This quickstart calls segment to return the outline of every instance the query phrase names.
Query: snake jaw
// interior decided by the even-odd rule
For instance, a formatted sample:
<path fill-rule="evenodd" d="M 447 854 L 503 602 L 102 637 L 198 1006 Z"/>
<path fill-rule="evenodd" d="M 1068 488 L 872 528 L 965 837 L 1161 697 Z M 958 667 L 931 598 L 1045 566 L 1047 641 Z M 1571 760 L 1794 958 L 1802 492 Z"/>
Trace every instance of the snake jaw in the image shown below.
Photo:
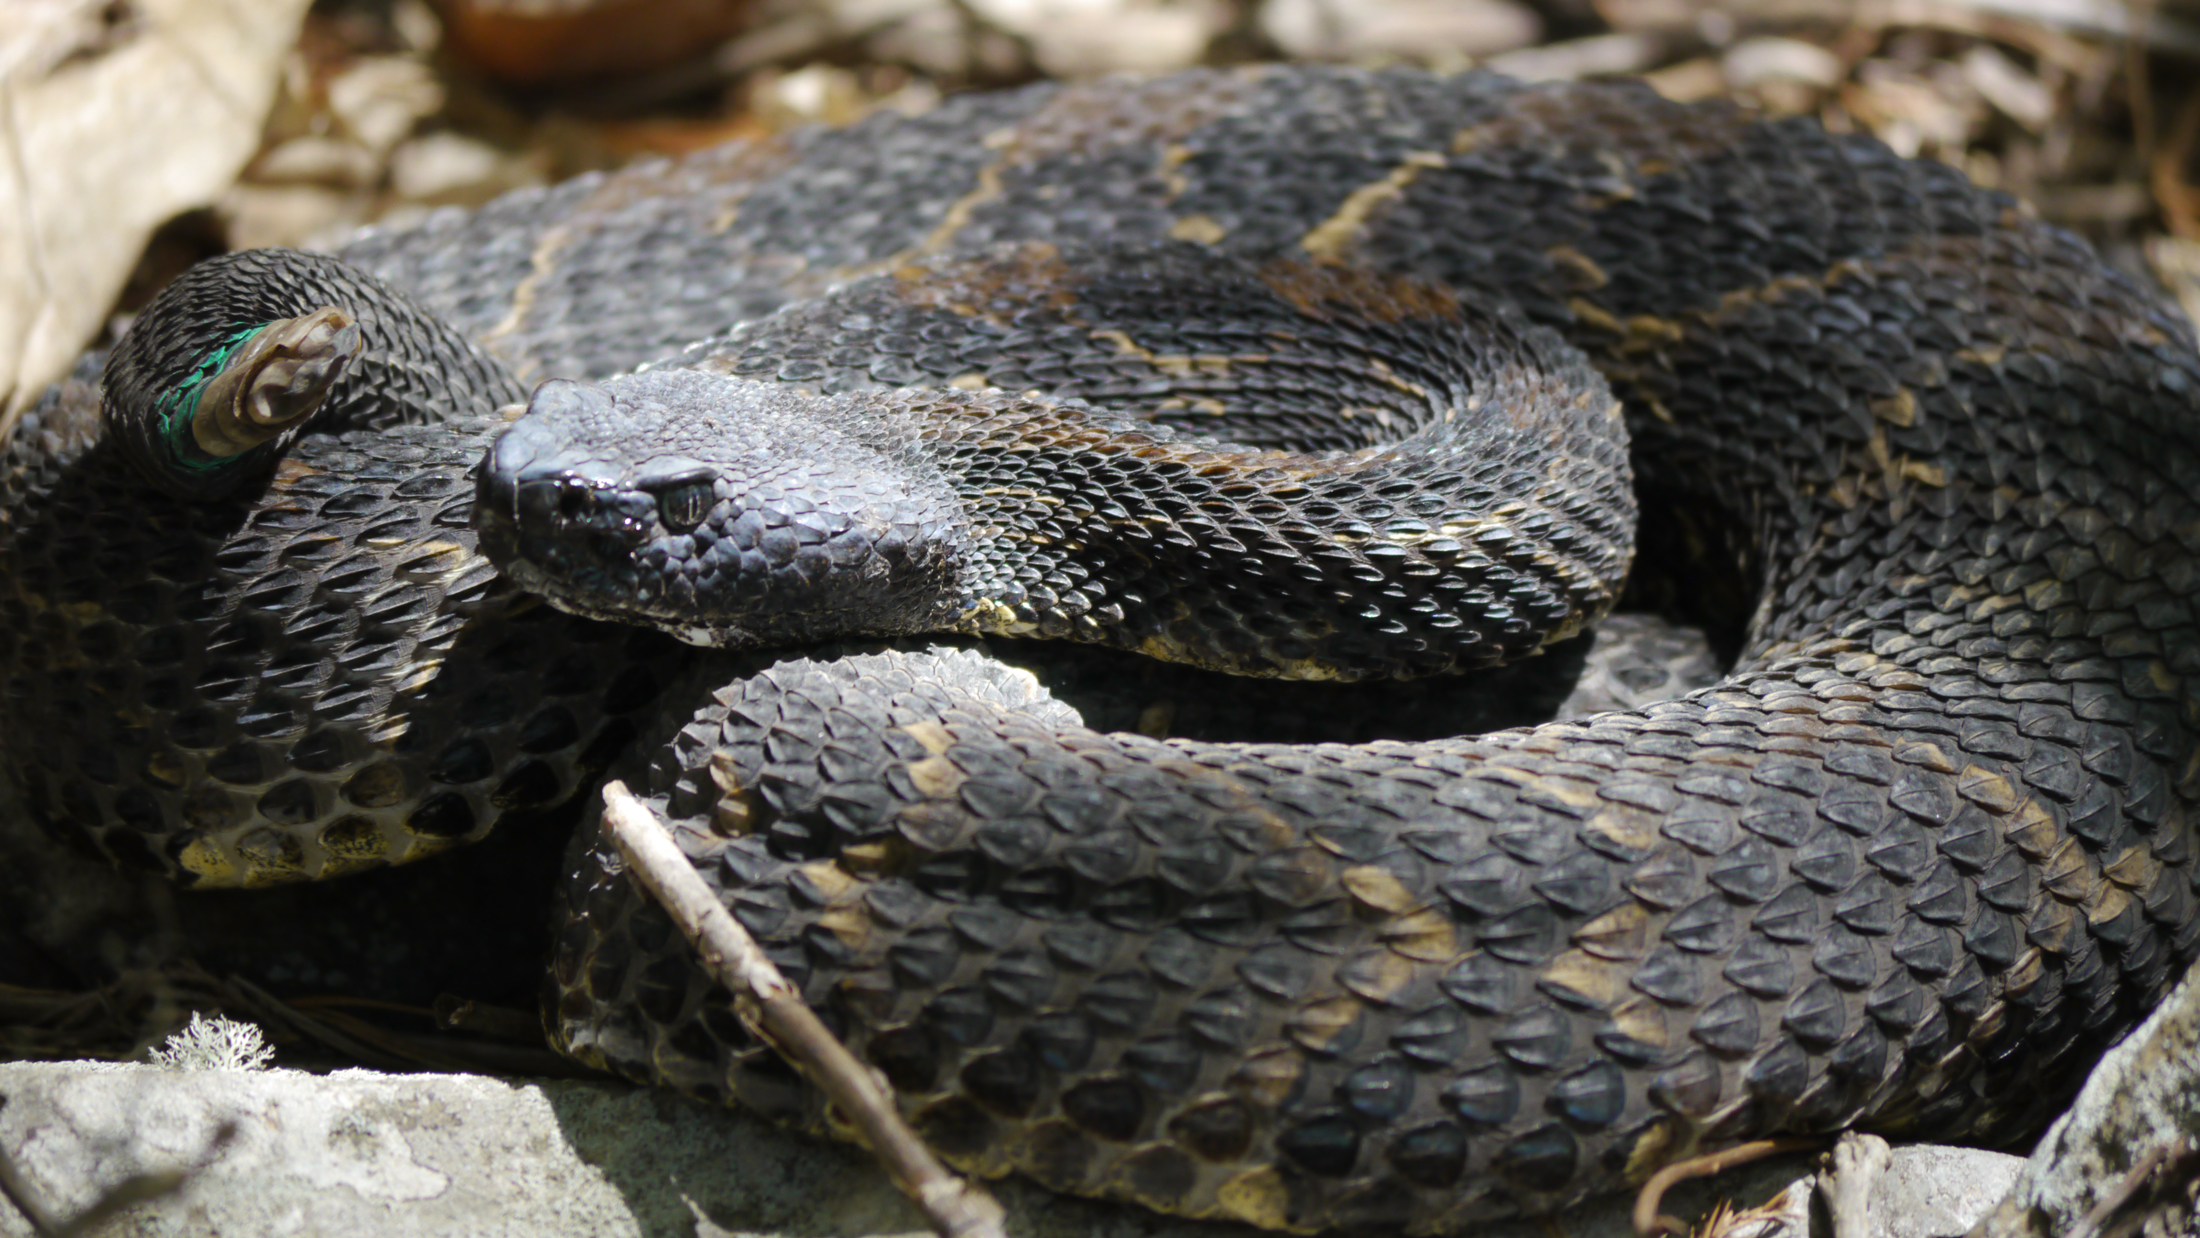
<path fill-rule="evenodd" d="M 189 423 L 193 442 L 211 458 L 227 460 L 270 440 L 313 413 L 362 346 L 362 334 L 350 313 L 331 306 L 265 324 L 227 358 L 219 372 L 205 383 L 194 406 Z"/>

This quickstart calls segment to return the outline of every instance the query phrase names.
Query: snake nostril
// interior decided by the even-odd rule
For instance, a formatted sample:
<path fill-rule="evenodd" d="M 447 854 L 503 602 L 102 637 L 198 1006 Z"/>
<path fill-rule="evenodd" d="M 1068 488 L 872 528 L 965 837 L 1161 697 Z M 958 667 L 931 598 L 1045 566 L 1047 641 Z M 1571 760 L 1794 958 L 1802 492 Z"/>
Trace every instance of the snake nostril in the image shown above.
<path fill-rule="evenodd" d="M 516 487 L 516 502 L 514 509 L 518 518 L 524 522 L 532 524 L 548 523 L 561 513 L 562 486 L 555 480 L 521 481 Z"/>

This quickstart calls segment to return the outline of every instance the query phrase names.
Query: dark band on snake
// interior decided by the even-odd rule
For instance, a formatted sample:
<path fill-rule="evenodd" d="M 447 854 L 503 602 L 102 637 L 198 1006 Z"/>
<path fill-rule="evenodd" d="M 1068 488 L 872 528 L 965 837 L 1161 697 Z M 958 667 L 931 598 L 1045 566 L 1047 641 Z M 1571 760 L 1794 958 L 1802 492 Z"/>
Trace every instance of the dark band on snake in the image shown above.
<path fill-rule="evenodd" d="M 744 924 L 952 1162 L 1178 1212 L 1298 1230 L 1379 1223 L 1432 1232 L 1559 1207 L 1691 1153 L 1768 1135 L 1847 1129 L 1996 1142 L 2036 1128 L 2197 952 L 2192 806 L 2200 799 L 2200 364 L 2187 323 L 2080 243 L 1950 170 L 1810 125 L 1664 102 L 1639 85 L 1525 85 L 1490 76 L 1274 69 L 1026 89 L 639 166 L 358 239 L 339 255 L 241 254 L 196 269 L 147 311 L 105 368 L 106 428 L 83 382 L 61 386 L 24 421 L 0 477 L 0 734 L 34 813 L 112 855 L 217 886 L 313 878 L 422 857 L 576 794 L 616 760 Z M 1619 598 L 1636 505 L 1699 535 L 1638 558 L 1629 587 L 1672 598 L 1721 573 L 1747 580 L 1753 609 L 1726 679 L 1670 702 L 1484 734 L 1347 744 L 1225 743 L 1102 732 L 983 650 L 1046 637 L 1276 679 L 1438 678 L 1561 644 Z M 552 1039 L 585 1062 L 825 1130 L 823 1106 L 742 1027 L 659 912 L 590 836 L 576 839 L 546 1002 Z M 356 321 L 357 354 L 267 375 L 270 437 L 196 469 L 160 453 L 163 405 L 243 329 L 335 308 Z M 896 640 L 871 652 L 782 656 L 787 641 Z M 926 632 L 988 638 L 978 649 L 923 651 Z"/>

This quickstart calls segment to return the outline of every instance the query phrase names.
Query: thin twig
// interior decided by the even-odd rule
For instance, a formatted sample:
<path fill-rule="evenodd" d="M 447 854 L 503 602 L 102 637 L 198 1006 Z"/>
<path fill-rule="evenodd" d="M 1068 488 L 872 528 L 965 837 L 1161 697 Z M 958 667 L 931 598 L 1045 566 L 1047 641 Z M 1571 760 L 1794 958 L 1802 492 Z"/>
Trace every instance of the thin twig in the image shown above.
<path fill-rule="evenodd" d="M 2093 1238 L 2104 1231 L 2111 1217 L 2140 1194 L 2157 1171 L 2194 1157 L 2195 1148 L 2188 1140 L 2180 1139 L 2166 1144 L 2158 1144 L 2148 1149 L 2123 1177 L 2103 1195 L 2067 1234 L 2065 1238 Z"/>
<path fill-rule="evenodd" d="M 1664 1234 L 1686 1234 L 1690 1226 L 1676 1218 L 1660 1214 L 1658 1210 L 1665 1192 L 1681 1181 L 1716 1174 L 1737 1166 L 1778 1154 L 1810 1150 L 1821 1146 L 1821 1140 L 1799 1138 L 1778 1138 L 1751 1142 L 1717 1152 L 1684 1160 L 1665 1167 L 1645 1182 L 1638 1195 L 1632 1217 L 1634 1232 L 1641 1238 Z"/>
<path fill-rule="evenodd" d="M 2148 1149 L 2121 1179 L 2103 1195 L 2080 1220 L 2066 1238 L 2094 1238 L 2111 1215 L 2137 1194 L 2147 1179 L 2171 1154 L 2172 1146 L 2158 1144 Z"/>
<path fill-rule="evenodd" d="M 263 989 L 240 975 L 230 975 L 227 982 L 250 1000 L 249 1013 L 264 1024 L 272 1024 L 302 1039 L 314 1042 L 368 1068 L 400 1073 L 418 1069 L 422 1064 L 409 1053 L 391 1050 L 350 1034 L 330 1020 L 309 1015 Z"/>
<path fill-rule="evenodd" d="M 661 903 L 697 949 L 706 972 L 736 995 L 735 1007 L 744 1024 L 804 1074 L 849 1119 L 898 1187 L 918 1204 L 935 1230 L 946 1238 L 1004 1238 L 1001 1207 L 980 1184 L 951 1175 L 901 1118 L 889 1091 L 821 1022 L 700 878 L 654 815 L 618 780 L 604 785 L 603 829 L 625 857 L 630 870 Z"/>

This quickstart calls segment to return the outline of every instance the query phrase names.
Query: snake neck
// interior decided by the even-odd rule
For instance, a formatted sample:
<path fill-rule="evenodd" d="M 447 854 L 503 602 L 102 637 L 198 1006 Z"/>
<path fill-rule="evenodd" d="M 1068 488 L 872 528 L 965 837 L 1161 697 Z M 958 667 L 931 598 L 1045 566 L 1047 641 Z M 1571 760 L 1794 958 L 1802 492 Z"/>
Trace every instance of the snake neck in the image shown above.
<path fill-rule="evenodd" d="M 846 285 L 802 308 L 743 327 L 659 367 L 587 389 L 546 383 L 485 464 L 476 516 L 499 565 L 569 611 L 654 624 L 710 645 L 936 631 L 1083 641 L 1238 675 L 1315 680 L 1410 679 L 1514 662 L 1570 636 L 1611 606 L 1627 566 L 1632 506 L 1618 403 L 1578 354 L 1476 294 L 1285 260 L 1253 264 L 1182 246 L 1152 250 L 1024 245 L 940 258 Z M 853 320 L 880 344 L 817 349 Z M 925 369 L 957 376 L 946 389 L 921 382 Z"/>
<path fill-rule="evenodd" d="M 1236 449 L 1070 403 L 1024 398 L 1000 401 L 981 416 L 933 419 L 942 473 L 955 478 L 973 537 L 965 548 L 960 626 L 971 633 L 1105 644 L 1171 662 L 1239 675 L 1317 681 L 1419 678 L 1516 662 L 1576 633 L 1610 607 L 1627 561 L 1629 499 L 1615 441 L 1604 463 L 1550 468 L 1486 423 L 1440 421 L 1398 443 L 1346 452 L 1301 453 Z M 1616 421 L 1616 409 L 1572 408 L 1581 392 L 1553 383 L 1523 386 L 1515 411 L 1579 412 Z M 1478 469 L 1455 464 L 1468 451 L 1481 454 Z"/>
<path fill-rule="evenodd" d="M 179 278 L 149 304 L 114 350 L 102 378 L 107 428 L 140 475 L 163 492 L 194 501 L 219 498 L 265 476 L 273 461 L 302 433 L 486 420 L 500 405 L 524 398 L 524 390 L 505 368 L 399 291 L 331 257 L 289 250 L 255 250 L 210 259 Z"/>

